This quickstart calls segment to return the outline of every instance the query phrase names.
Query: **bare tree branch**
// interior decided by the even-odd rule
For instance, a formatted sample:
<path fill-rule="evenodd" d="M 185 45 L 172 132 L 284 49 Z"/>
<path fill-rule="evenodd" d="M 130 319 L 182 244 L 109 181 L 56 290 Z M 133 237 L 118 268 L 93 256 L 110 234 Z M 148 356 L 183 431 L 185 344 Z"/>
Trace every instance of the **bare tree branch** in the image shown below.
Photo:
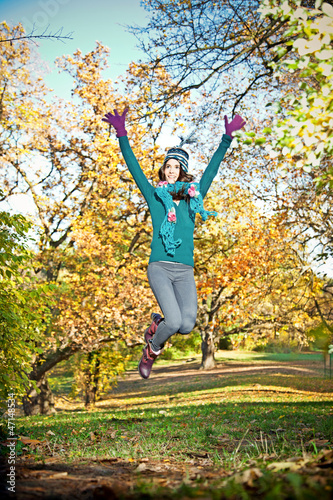
<path fill-rule="evenodd" d="M 54 40 L 63 42 L 64 44 L 66 40 L 73 40 L 73 36 L 72 36 L 74 32 L 68 32 L 67 34 L 63 34 L 63 26 L 55 32 L 49 31 L 50 24 L 45 28 L 43 32 L 38 34 L 34 25 L 30 33 L 25 34 L 21 34 L 17 36 L 13 36 L 9 38 L 0 39 L 0 43 L 17 41 L 26 40 L 31 41 L 36 44 L 36 40 L 49 40 L 54 41 Z"/>

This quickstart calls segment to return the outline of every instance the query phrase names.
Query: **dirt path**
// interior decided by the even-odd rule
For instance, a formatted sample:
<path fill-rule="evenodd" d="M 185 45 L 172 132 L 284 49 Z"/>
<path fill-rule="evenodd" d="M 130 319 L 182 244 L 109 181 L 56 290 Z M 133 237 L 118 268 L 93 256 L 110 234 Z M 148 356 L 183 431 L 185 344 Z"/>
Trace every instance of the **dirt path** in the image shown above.
<path fill-rule="evenodd" d="M 112 500 L 124 497 L 128 499 L 136 498 L 131 491 L 138 480 L 144 480 L 161 487 L 176 488 L 186 479 L 189 485 L 199 477 L 210 479 L 221 477 L 221 471 L 207 466 L 203 468 L 199 461 L 195 464 L 185 464 L 187 465 L 164 463 L 157 461 L 131 463 L 118 459 L 106 459 L 96 462 L 92 461 L 88 464 L 80 463 L 69 465 L 58 463 L 48 463 L 44 465 L 28 463 L 19 467 L 17 478 L 16 498 L 20 500 L 50 499 L 73 500 L 107 499 Z"/>
<path fill-rule="evenodd" d="M 187 464 L 181 464 L 144 459 L 133 462 L 116 459 L 87 460 L 68 465 L 61 462 L 59 458 L 53 456 L 41 463 L 21 459 L 16 468 L 16 495 L 6 497 L 4 490 L 0 491 L 0 498 L 15 498 L 19 500 L 52 499 L 73 500 L 107 499 L 111 500 L 144 498 L 133 494 L 133 487 L 138 479 L 148 481 L 156 486 L 172 488 L 179 487 L 181 483 L 195 484 L 198 479 L 210 481 L 229 476 L 224 470 L 214 468 L 211 462 L 203 455 L 195 457 Z M 273 362 L 220 364 L 213 370 L 208 372 L 200 371 L 197 359 L 192 361 L 175 363 L 170 366 L 156 366 L 149 381 L 142 380 L 136 370 L 129 371 L 124 379 L 120 380 L 110 399 L 98 403 L 97 407 L 114 407 L 118 405 L 117 401 L 123 401 L 138 393 L 144 398 L 145 393 L 158 392 L 162 387 L 166 393 L 189 384 L 193 387 L 201 387 L 210 381 L 237 374 L 241 376 L 253 374 L 294 374 L 315 377 L 321 374 L 322 366 L 317 362 L 296 362 L 291 365 Z M 60 398 L 57 405 L 59 410 L 65 409 L 65 404 Z M 2 478 L 6 469 L 2 468 Z"/>

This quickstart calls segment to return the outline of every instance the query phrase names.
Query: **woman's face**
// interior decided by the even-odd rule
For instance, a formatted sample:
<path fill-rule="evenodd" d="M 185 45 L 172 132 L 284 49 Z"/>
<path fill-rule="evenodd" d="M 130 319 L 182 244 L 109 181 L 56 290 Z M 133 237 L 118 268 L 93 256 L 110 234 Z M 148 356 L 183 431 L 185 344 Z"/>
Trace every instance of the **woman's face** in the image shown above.
<path fill-rule="evenodd" d="M 164 173 L 166 181 L 171 184 L 173 184 L 178 180 L 180 173 L 180 165 L 178 161 L 174 159 L 169 159 L 165 165 Z"/>

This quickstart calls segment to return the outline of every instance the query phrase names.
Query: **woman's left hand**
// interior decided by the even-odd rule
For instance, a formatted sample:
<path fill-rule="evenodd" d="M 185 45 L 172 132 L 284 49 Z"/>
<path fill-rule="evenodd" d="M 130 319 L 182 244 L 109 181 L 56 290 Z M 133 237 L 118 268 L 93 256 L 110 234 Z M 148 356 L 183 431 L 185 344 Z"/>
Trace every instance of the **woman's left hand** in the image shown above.
<path fill-rule="evenodd" d="M 228 119 L 226 115 L 224 116 L 225 126 L 225 131 L 226 135 L 229 135 L 232 139 L 233 137 L 233 132 L 237 131 L 244 127 L 246 123 L 246 122 L 240 115 L 236 115 L 230 123 L 229 124 Z"/>
<path fill-rule="evenodd" d="M 128 111 L 128 108 L 125 108 L 122 114 L 120 116 L 116 109 L 114 109 L 114 116 L 113 114 L 109 112 L 105 114 L 104 118 L 102 118 L 102 121 L 106 122 L 112 125 L 115 129 L 117 133 L 118 134 L 116 134 L 118 138 L 120 137 L 127 136 L 127 132 L 125 128 L 125 123 L 126 115 Z"/>

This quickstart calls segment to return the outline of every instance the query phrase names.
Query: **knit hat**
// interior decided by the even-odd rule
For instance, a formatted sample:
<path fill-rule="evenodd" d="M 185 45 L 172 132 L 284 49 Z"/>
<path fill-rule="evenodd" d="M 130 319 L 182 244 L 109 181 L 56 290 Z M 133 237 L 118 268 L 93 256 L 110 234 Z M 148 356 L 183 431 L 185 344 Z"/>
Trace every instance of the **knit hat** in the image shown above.
<path fill-rule="evenodd" d="M 206 220 L 208 216 L 215 216 L 218 214 L 214 211 L 206 211 L 203 206 L 203 199 L 199 189 L 199 184 L 194 182 L 190 183 L 185 183 L 177 181 L 175 184 L 170 184 L 166 181 L 161 181 L 155 189 L 156 196 L 160 199 L 164 206 L 166 214 L 160 228 L 160 236 L 167 254 L 171 256 L 175 256 L 175 251 L 182 243 L 182 239 L 174 240 L 174 236 L 175 226 L 177 222 L 177 218 L 173 200 L 171 193 L 185 189 L 186 194 L 188 194 L 190 199 L 189 204 L 189 214 L 194 223 L 196 213 L 199 213 L 204 221 Z"/>
<path fill-rule="evenodd" d="M 189 154 L 183 149 L 179 147 L 173 147 L 167 151 L 166 157 L 165 157 L 163 165 L 165 165 L 169 159 L 173 159 L 177 160 L 180 164 L 184 172 L 188 172 L 188 164 Z"/>

